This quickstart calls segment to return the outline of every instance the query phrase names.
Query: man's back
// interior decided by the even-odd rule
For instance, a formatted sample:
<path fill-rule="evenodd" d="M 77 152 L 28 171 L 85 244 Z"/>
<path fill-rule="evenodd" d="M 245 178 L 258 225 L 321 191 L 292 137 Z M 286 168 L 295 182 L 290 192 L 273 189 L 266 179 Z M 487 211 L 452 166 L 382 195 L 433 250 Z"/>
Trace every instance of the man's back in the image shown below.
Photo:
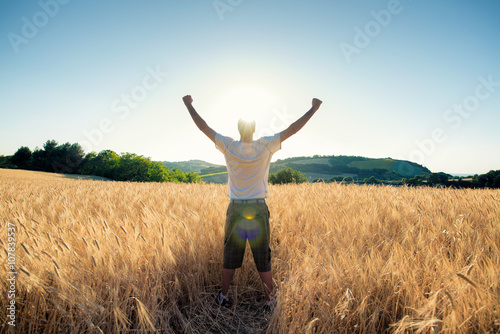
<path fill-rule="evenodd" d="M 256 266 L 263 284 L 267 298 L 266 309 L 273 309 L 277 303 L 273 296 L 273 285 L 271 261 L 269 210 L 264 198 L 268 196 L 268 179 L 269 167 L 272 155 L 281 148 L 281 143 L 301 129 L 318 109 L 322 102 L 314 97 L 312 101 L 312 108 L 286 129 L 281 132 L 270 137 L 263 137 L 258 140 L 254 141 L 253 136 L 255 132 L 255 122 L 247 122 L 240 120 L 237 125 L 241 136 L 239 141 L 218 134 L 203 120 L 192 105 L 193 99 L 189 94 L 182 99 L 196 125 L 215 145 L 224 154 L 229 175 L 228 186 L 228 195 L 231 199 L 227 211 L 224 229 L 224 253 L 221 290 L 216 294 L 216 303 L 221 306 L 230 306 L 229 287 L 236 269 L 240 268 L 244 257 L 247 240 L 249 241 Z"/>
<path fill-rule="evenodd" d="M 263 137 L 254 141 L 237 141 L 231 138 L 216 134 L 215 139 L 216 147 L 224 154 L 228 171 L 228 196 L 232 199 L 247 199 L 266 198 L 268 195 L 268 175 L 270 162 L 273 154 L 281 148 L 281 144 L 280 133 L 273 136 Z"/>

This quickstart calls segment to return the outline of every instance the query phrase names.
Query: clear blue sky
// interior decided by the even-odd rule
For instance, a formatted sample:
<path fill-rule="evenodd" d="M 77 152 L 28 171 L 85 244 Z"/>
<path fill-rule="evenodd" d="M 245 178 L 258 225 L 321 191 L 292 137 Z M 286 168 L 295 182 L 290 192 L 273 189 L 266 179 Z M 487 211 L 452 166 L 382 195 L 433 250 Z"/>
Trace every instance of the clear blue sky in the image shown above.
<path fill-rule="evenodd" d="M 330 155 L 358 155 L 377 158 L 389 157 L 416 161 L 435 171 L 454 173 L 483 173 L 500 168 L 500 1 L 466 1 L 395 0 L 385 1 L 273 1 L 253 0 L 115 1 L 51 0 L 31 1 L 1 0 L 0 8 L 0 155 L 12 155 L 20 146 L 39 147 L 50 138 L 60 142 L 81 143 L 87 152 L 107 149 L 140 154 L 162 162 L 198 159 L 223 164 L 223 156 L 192 122 L 182 102 L 182 95 L 191 94 L 197 110 L 213 129 L 225 135 L 238 137 L 236 123 L 239 118 L 256 119 L 258 136 L 280 131 L 310 108 L 311 98 L 316 97 L 324 101 L 320 110 L 300 132 L 285 142 L 273 159 L 295 156 Z"/>

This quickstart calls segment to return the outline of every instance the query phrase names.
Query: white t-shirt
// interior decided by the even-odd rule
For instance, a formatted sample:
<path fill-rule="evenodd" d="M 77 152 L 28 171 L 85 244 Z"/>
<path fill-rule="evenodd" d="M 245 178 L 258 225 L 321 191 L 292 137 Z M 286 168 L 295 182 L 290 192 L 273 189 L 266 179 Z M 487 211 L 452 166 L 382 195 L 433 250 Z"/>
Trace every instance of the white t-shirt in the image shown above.
<path fill-rule="evenodd" d="M 273 154 L 281 148 L 281 143 L 280 132 L 273 136 L 263 137 L 257 140 L 250 142 L 237 141 L 229 137 L 226 137 L 216 133 L 215 138 L 216 148 L 221 151 L 224 155 L 228 172 L 228 196 L 232 199 L 256 199 L 267 198 L 268 194 L 268 178 L 270 162 Z"/>

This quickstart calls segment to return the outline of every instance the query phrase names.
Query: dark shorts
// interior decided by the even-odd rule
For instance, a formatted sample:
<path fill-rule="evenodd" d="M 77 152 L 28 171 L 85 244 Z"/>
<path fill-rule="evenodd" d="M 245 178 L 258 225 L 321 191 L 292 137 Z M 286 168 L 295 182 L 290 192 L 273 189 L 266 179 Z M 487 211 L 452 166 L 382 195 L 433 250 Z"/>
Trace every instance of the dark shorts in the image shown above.
<path fill-rule="evenodd" d="M 265 203 L 230 203 L 228 207 L 225 225 L 224 252 L 223 267 L 226 269 L 236 269 L 241 267 L 243 261 L 247 240 L 250 245 L 256 266 L 259 272 L 266 272 L 271 271 L 270 227 L 269 222 L 270 215 L 267 204 Z"/>

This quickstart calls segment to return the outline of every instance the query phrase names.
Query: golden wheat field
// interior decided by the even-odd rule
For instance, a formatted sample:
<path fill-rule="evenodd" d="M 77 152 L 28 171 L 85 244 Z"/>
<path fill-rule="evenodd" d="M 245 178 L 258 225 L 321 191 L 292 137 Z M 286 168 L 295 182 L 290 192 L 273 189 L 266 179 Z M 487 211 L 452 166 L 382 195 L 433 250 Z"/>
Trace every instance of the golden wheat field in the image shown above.
<path fill-rule="evenodd" d="M 317 184 L 270 186 L 271 231 L 277 306 L 273 313 L 263 312 L 264 292 L 249 249 L 242 268 L 238 270 L 230 290 L 234 302 L 231 308 L 219 308 L 214 301 L 214 294 L 219 290 L 222 265 L 223 227 L 228 200 L 225 185 L 204 184 L 134 183 L 70 179 L 61 175 L 0 169 L 0 211 L 2 258 L 1 331 L 14 330 L 18 333 L 416 333 L 499 333 L 500 326 L 500 191 Z M 10 326 L 7 309 L 9 304 L 8 226 L 15 228 L 15 327 Z"/>

